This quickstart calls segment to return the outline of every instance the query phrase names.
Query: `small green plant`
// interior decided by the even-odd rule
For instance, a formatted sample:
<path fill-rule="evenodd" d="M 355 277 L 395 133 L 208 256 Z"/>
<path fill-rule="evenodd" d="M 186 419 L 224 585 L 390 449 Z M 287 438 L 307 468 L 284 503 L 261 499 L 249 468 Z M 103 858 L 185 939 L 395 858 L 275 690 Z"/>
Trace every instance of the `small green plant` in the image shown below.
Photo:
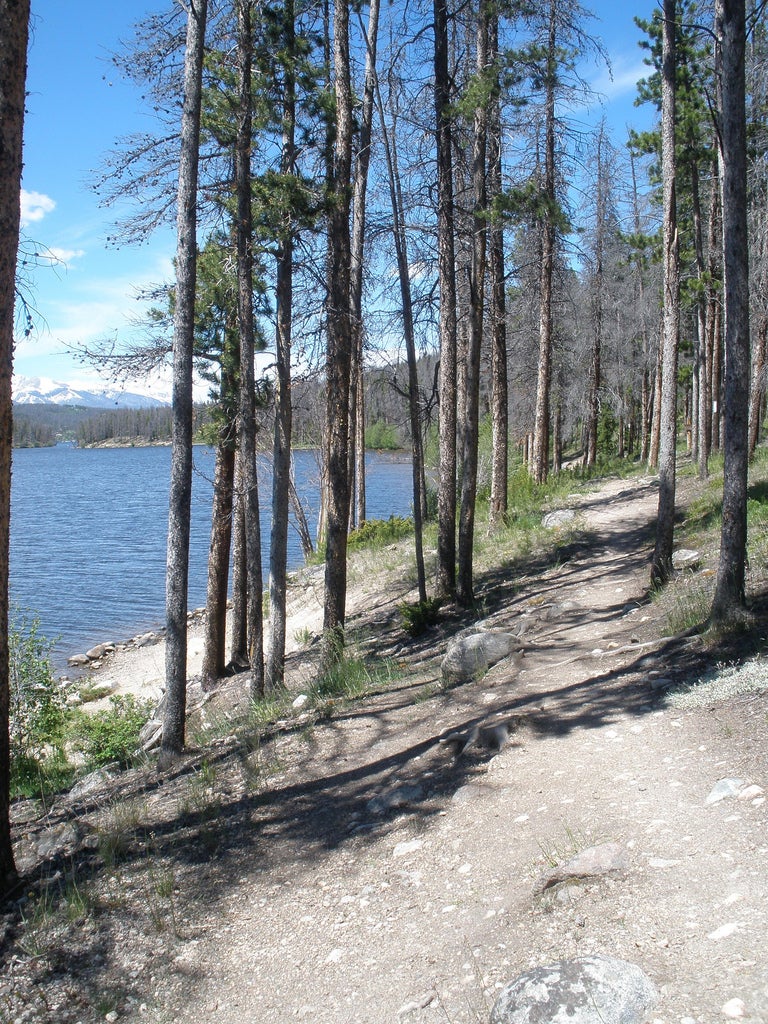
<path fill-rule="evenodd" d="M 382 547 L 412 534 L 413 530 L 413 519 L 396 516 L 390 516 L 388 520 L 381 520 L 373 519 L 367 520 L 349 534 L 348 543 L 348 548 L 352 550 L 364 547 Z"/>
<path fill-rule="evenodd" d="M 86 683 L 79 688 L 78 693 L 82 702 L 87 703 L 94 702 L 110 696 L 111 692 L 111 687 L 107 684 L 94 684 Z"/>
<path fill-rule="evenodd" d="M 384 685 L 392 680 L 392 673 L 390 663 L 383 661 L 367 661 L 355 647 L 341 649 L 335 662 L 309 689 L 308 695 L 313 706 L 332 712 L 334 699 L 353 699 L 361 696 L 376 686 Z"/>
<path fill-rule="evenodd" d="M 70 730 L 70 736 L 73 747 L 83 754 L 87 768 L 98 768 L 115 762 L 121 767 L 129 767 L 138 752 L 140 732 L 150 717 L 151 705 L 129 694 L 110 696 L 110 707 L 91 715 L 81 712 L 74 716 Z"/>
<path fill-rule="evenodd" d="M 308 627 L 303 627 L 295 631 L 294 636 L 295 642 L 302 647 L 308 647 L 312 640 L 312 633 Z"/>
<path fill-rule="evenodd" d="M 431 626 L 436 624 L 439 620 L 439 612 L 442 602 L 439 598 L 429 598 L 425 600 L 412 603 L 405 602 L 399 605 L 398 609 L 404 631 L 410 636 L 415 638 L 421 635 Z"/>
<path fill-rule="evenodd" d="M 177 922 L 176 903 L 175 897 L 176 881 L 173 866 L 157 867 L 150 860 L 147 876 L 147 883 L 146 896 L 150 920 L 159 934 L 165 932 L 170 924 L 171 933 L 180 938 Z"/>
<path fill-rule="evenodd" d="M 10 679 L 10 743 L 12 770 L 12 795 L 35 795 L 55 789 L 71 777 L 64 750 L 64 734 L 68 711 L 64 694 L 53 676 L 50 663 L 51 642 L 39 634 L 39 620 L 16 611 L 12 614 L 8 632 Z"/>
<path fill-rule="evenodd" d="M 701 625 L 708 619 L 712 601 L 712 592 L 701 584 L 691 584 L 687 581 L 684 585 L 676 585 L 674 582 L 669 586 L 653 593 L 654 603 L 659 603 L 663 609 L 666 621 L 664 634 L 674 636 Z"/>
<path fill-rule="evenodd" d="M 119 800 L 111 804 L 97 830 L 99 852 L 107 867 L 113 867 L 127 856 L 136 833 L 141 827 L 147 816 L 147 807 L 145 801 L 138 799 Z"/>

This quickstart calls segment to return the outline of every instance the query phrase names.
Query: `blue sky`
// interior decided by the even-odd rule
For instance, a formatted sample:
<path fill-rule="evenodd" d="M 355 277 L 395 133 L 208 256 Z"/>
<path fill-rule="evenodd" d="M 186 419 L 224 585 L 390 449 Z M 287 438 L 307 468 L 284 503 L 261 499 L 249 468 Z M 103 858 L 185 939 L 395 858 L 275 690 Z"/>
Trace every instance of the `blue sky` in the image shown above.
<path fill-rule="evenodd" d="M 130 335 L 132 319 L 142 310 L 135 296 L 141 288 L 170 278 L 175 241 L 171 231 L 162 232 L 141 247 L 116 249 L 107 245 L 115 212 L 101 209 L 90 185 L 95 170 L 118 137 L 153 125 L 136 91 L 115 73 L 109 59 L 122 40 L 131 38 L 133 24 L 151 11 L 162 9 L 160 3 L 117 4 L 96 0 L 63 3 L 59 0 L 33 0 L 27 87 L 28 91 L 22 202 L 23 232 L 29 246 L 45 246 L 61 260 L 57 267 L 34 269 L 28 296 L 36 312 L 36 329 L 30 339 L 17 338 L 14 372 L 21 375 L 47 377 L 89 387 L 98 382 L 94 370 L 80 363 L 67 349 L 68 345 L 88 344 L 105 337 L 120 339 Z M 582 0 L 600 19 L 586 27 L 602 37 L 612 62 L 613 80 L 603 71 L 594 67 L 594 86 L 608 98 L 605 113 L 619 143 L 624 141 L 627 124 L 648 124 L 650 112 L 634 110 L 635 82 L 644 73 L 633 14 L 649 18 L 654 7 L 651 0 L 628 5 L 619 0 Z"/>

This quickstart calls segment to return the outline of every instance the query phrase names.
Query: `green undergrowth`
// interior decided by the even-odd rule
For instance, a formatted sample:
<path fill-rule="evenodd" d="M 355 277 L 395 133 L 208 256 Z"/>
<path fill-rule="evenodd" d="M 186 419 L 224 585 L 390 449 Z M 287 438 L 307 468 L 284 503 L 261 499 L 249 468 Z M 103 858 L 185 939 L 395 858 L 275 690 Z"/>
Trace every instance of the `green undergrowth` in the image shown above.
<path fill-rule="evenodd" d="M 88 713 L 69 703 L 67 697 L 71 690 L 54 677 L 50 660 L 52 642 L 40 636 L 38 620 L 15 609 L 9 630 L 10 672 L 11 797 L 44 797 L 69 787 L 77 776 L 108 764 L 126 767 L 134 761 L 139 745 L 139 734 L 150 713 L 150 705 L 132 696 L 111 696 L 108 707 Z M 95 699 L 92 686 L 85 683 L 86 699 Z"/>

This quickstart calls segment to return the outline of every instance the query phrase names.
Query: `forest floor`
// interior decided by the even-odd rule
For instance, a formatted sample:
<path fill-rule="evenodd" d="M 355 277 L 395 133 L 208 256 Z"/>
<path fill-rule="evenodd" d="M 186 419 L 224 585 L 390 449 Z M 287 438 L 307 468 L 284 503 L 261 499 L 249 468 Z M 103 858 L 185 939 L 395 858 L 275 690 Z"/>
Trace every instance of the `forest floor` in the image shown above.
<path fill-rule="evenodd" d="M 416 1024 L 486 1022 L 499 987 L 530 967 L 594 953 L 618 957 L 641 966 L 660 992 L 648 1024 L 702 1024 L 729 1019 L 768 1022 L 768 663 L 759 655 L 765 641 L 765 582 L 752 564 L 758 628 L 734 638 L 669 632 L 674 606 L 710 589 L 717 552 L 703 549 L 662 599 L 649 599 L 648 580 L 658 493 L 654 479 L 608 480 L 567 500 L 576 515 L 546 552 L 504 562 L 501 541 L 477 562 L 478 617 L 446 608 L 440 623 L 414 641 L 404 634 L 396 607 L 415 595 L 399 549 L 358 558 L 351 568 L 348 609 L 356 647 L 391 672 L 359 698 L 286 709 L 275 725 L 242 724 L 244 677 L 232 677 L 192 716 L 189 752 L 173 772 L 159 777 L 152 764 L 107 778 L 88 794 L 61 796 L 45 809 L 29 802 L 13 805 L 25 886 L 6 914 L 0 977 L 0 1022 L 146 1021 L 155 1024 L 253 1024 L 309 1020 L 323 1024 Z M 480 617 L 485 627 L 520 633 L 523 649 L 474 682 L 448 688 L 439 669 L 449 640 Z M 308 568 L 293 584 L 288 684 L 293 696 L 308 691 L 316 666 L 322 573 Z M 542 878 L 575 854 L 606 843 L 615 859 L 608 869 L 543 890 Z M 101 668 L 128 689 L 153 682 L 143 658 L 161 658 L 161 647 L 116 655 Z M 515 729 L 501 751 L 472 745 L 457 757 L 442 737 L 501 722 Z M 680 481 L 681 501 L 695 496 L 697 483 Z"/>

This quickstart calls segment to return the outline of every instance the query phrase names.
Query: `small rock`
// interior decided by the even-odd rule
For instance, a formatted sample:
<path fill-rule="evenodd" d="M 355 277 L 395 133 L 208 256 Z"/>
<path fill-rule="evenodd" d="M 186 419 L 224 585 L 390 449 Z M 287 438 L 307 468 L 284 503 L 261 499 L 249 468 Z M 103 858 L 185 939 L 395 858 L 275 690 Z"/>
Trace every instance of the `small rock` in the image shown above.
<path fill-rule="evenodd" d="M 292 707 L 295 709 L 300 709 L 305 706 L 309 699 L 308 694 L 299 694 L 292 703 Z"/>
<path fill-rule="evenodd" d="M 69 792 L 68 798 L 70 802 L 74 802 L 99 790 L 113 778 L 113 774 L 104 767 L 96 770 L 85 776 L 74 785 Z"/>
<path fill-rule="evenodd" d="M 115 1010 L 108 1012 L 105 1016 L 105 1021 L 109 1022 L 109 1024 L 114 1024 L 119 1018 L 119 1014 Z"/>
<path fill-rule="evenodd" d="M 69 657 L 67 663 L 73 667 L 81 667 L 89 664 L 89 658 L 84 654 L 77 654 Z"/>
<path fill-rule="evenodd" d="M 736 778 L 725 778 L 718 781 L 708 795 L 705 801 L 706 805 L 713 805 L 725 799 L 737 797 L 744 785 L 744 781 Z"/>
<path fill-rule="evenodd" d="M 95 646 L 86 652 L 86 657 L 91 661 L 95 661 L 104 657 L 109 653 L 114 650 L 114 644 L 108 643 L 103 643 Z"/>
<path fill-rule="evenodd" d="M 545 876 L 537 891 L 543 892 L 554 886 L 567 881 L 579 881 L 624 872 L 627 867 L 627 854 L 625 849 L 620 843 L 609 842 L 583 850 Z"/>
<path fill-rule="evenodd" d="M 672 553 L 672 562 L 673 568 L 677 571 L 694 568 L 700 561 L 701 557 L 699 552 L 691 549 L 680 548 Z"/>
<path fill-rule="evenodd" d="M 573 509 L 561 509 L 545 514 L 542 519 L 542 526 L 547 529 L 560 527 L 572 524 L 576 518 L 577 514 Z"/>
<path fill-rule="evenodd" d="M 371 813 L 377 815 L 384 814 L 390 810 L 400 808 L 423 799 L 423 790 L 421 786 L 404 784 L 396 787 L 371 799 L 367 805 L 367 810 Z"/>
<path fill-rule="evenodd" d="M 728 922 L 707 935 L 707 938 L 713 941 L 718 941 L 724 938 L 726 938 L 737 932 L 742 926 L 740 922 Z"/>
<path fill-rule="evenodd" d="M 744 1002 L 740 998 L 735 998 L 730 1000 L 721 1008 L 724 1015 L 731 1019 L 738 1019 L 744 1017 L 746 1012 L 746 1007 Z"/>
<path fill-rule="evenodd" d="M 149 632 L 135 638 L 135 645 L 140 648 L 148 646 L 157 642 L 158 638 L 155 633 Z"/>
<path fill-rule="evenodd" d="M 742 790 L 738 795 L 738 800 L 743 801 L 752 800 L 761 796 L 764 794 L 763 788 L 757 785 L 751 785 Z"/>
<path fill-rule="evenodd" d="M 404 841 L 396 845 L 393 850 L 393 856 L 397 858 L 405 856 L 422 848 L 424 844 L 422 840 L 418 839 L 413 839 L 415 840 Z"/>

